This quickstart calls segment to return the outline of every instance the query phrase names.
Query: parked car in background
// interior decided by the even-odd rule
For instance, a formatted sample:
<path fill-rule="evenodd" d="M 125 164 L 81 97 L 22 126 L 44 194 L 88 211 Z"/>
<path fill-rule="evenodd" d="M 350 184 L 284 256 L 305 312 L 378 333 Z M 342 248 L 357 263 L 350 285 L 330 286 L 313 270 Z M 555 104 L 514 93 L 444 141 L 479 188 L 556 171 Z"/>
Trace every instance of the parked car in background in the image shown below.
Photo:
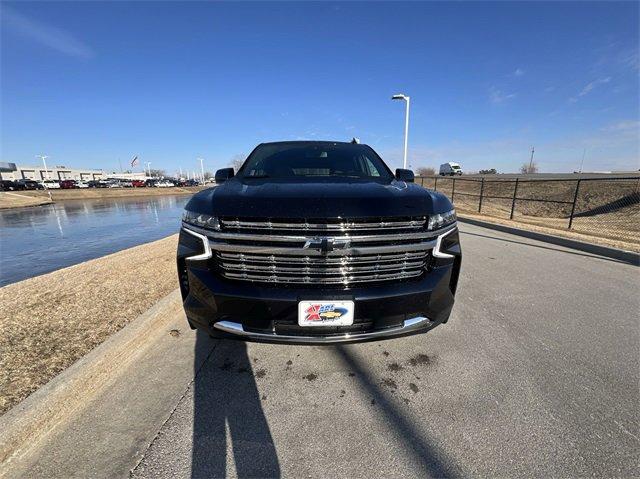
<path fill-rule="evenodd" d="M 10 180 L 0 180 L 0 191 L 14 191 L 19 189 L 23 189 L 25 188 L 20 188 L 14 181 Z"/>
<path fill-rule="evenodd" d="M 60 183 L 60 188 L 63 189 L 73 189 L 77 188 L 76 181 L 74 180 L 67 179 L 65 180 L 61 180 Z"/>
<path fill-rule="evenodd" d="M 44 189 L 44 186 L 43 186 L 36 181 L 35 180 L 27 179 L 20 179 L 15 182 L 18 186 L 22 186 L 23 187 L 19 189 L 26 190 L 39 190 Z"/>
<path fill-rule="evenodd" d="M 96 188 L 107 188 L 107 182 L 106 182 L 102 180 L 91 180 L 87 183 L 89 187 Z"/>
<path fill-rule="evenodd" d="M 110 188 L 120 188 L 121 186 L 120 182 L 119 182 L 115 180 L 110 180 L 106 182 L 107 187 Z"/>
<path fill-rule="evenodd" d="M 173 183 L 167 180 L 160 180 L 156 182 L 154 186 L 160 188 L 173 187 L 174 185 Z"/>
<path fill-rule="evenodd" d="M 60 189 L 61 187 L 59 181 L 50 179 L 48 179 L 40 182 L 45 189 Z"/>
<path fill-rule="evenodd" d="M 133 187 L 133 185 L 131 181 L 127 180 L 119 180 L 120 186 L 122 187 L 129 188 Z"/>
<path fill-rule="evenodd" d="M 89 188 L 89 186 L 87 182 L 83 181 L 77 181 L 76 183 L 76 187 L 79 188 Z"/>
<path fill-rule="evenodd" d="M 452 162 L 446 162 L 448 163 L 441 164 L 439 168 L 439 175 L 443 176 L 447 176 L 462 175 L 463 172 L 459 164 Z"/>
<path fill-rule="evenodd" d="M 132 180 L 131 182 L 133 187 L 145 187 L 146 185 L 146 184 L 145 180 Z"/>

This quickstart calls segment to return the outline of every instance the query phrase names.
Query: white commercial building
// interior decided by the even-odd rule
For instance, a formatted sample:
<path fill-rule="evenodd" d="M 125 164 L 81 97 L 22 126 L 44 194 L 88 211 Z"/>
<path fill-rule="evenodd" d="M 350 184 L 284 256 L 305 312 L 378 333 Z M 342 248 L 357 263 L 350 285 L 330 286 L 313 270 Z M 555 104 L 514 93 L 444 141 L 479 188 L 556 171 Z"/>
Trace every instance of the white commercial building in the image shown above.
<path fill-rule="evenodd" d="M 13 163 L 0 163 L 0 179 L 5 180 L 31 179 L 36 181 L 45 179 L 60 180 L 70 179 L 75 180 L 90 180 L 105 179 L 106 175 L 103 170 L 93 169 L 87 169 L 69 168 L 65 166 L 60 166 L 44 169 L 45 167 L 17 165 Z"/>

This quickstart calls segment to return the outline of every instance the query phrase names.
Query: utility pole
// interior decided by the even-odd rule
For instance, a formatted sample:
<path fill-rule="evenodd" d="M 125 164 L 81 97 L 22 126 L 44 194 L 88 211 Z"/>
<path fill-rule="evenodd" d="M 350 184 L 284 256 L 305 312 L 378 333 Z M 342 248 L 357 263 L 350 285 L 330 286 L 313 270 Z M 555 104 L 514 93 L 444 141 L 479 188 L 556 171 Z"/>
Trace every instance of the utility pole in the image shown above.
<path fill-rule="evenodd" d="M 181 179 L 183 175 L 181 165 L 179 168 L 180 177 Z"/>
<path fill-rule="evenodd" d="M 50 178 L 46 163 L 46 158 L 48 158 L 48 156 L 46 155 L 36 155 L 36 158 L 40 158 L 42 160 L 44 167 L 45 173 L 47 177 L 47 179 L 51 179 Z"/>
<path fill-rule="evenodd" d="M 151 162 L 146 162 L 148 172 L 148 176 L 151 177 L 150 168 L 150 166 Z"/>
<path fill-rule="evenodd" d="M 580 165 L 579 172 L 580 173 L 582 173 L 583 169 L 584 159 L 585 161 L 586 150 L 586 146 L 583 150 L 582 160 Z"/>
<path fill-rule="evenodd" d="M 532 167 L 533 163 L 534 153 L 535 151 L 533 145 L 532 147 L 530 160 L 528 173 L 531 173 L 532 171 Z"/>

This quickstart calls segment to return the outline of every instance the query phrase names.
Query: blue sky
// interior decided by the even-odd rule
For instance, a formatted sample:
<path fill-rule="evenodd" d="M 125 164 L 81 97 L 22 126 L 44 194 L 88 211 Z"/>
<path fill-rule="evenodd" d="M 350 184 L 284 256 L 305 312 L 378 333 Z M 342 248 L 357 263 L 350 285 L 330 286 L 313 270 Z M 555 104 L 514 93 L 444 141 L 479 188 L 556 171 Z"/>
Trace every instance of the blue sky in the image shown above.
<path fill-rule="evenodd" d="M 286 139 L 350 139 L 353 135 L 374 147 L 393 168 L 401 165 L 404 105 L 389 98 L 399 91 L 411 96 L 410 163 L 415 168 L 457 160 L 467 171 L 493 167 L 503 172 L 517 171 L 535 144 L 537 162 L 543 172 L 578 170 L 585 149 L 584 170 L 635 170 L 639 169 L 639 11 L 638 2 L 475 3 L 37 3 L 3 2 L 1 42 L 1 160 L 34 165 L 36 153 L 50 155 L 49 163 L 111 170 L 135 156 L 169 172 L 198 168 L 197 157 L 204 157 L 207 170 L 226 166 L 234 156 L 248 153 L 259 142 Z"/>

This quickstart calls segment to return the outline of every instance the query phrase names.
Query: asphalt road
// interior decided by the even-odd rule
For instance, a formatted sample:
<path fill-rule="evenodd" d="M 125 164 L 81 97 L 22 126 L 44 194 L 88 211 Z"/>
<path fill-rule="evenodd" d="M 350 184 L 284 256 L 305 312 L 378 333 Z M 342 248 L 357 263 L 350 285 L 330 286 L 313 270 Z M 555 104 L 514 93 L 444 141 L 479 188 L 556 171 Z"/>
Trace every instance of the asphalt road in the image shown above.
<path fill-rule="evenodd" d="M 639 395 L 640 365 L 639 347 L 640 277 L 636 266 L 469 225 L 462 225 L 463 269 L 456 305 L 450 322 L 425 335 L 373 343 L 320 347 L 270 345 L 211 340 L 198 335 L 194 356 L 193 381 L 188 384 L 133 472 L 134 477 L 288 476 L 293 477 L 464 476 L 623 476 L 637 476 L 640 459 Z"/>

